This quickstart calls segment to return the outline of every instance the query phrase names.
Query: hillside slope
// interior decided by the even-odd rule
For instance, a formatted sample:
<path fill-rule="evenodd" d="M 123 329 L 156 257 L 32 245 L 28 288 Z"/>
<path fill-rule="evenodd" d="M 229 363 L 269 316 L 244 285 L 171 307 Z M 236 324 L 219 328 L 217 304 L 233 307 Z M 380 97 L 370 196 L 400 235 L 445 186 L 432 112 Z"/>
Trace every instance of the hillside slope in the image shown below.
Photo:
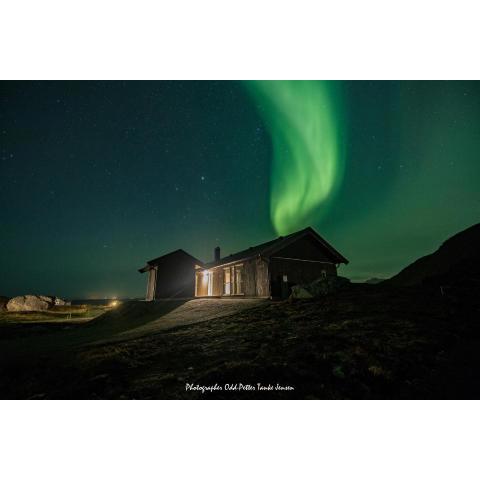
<path fill-rule="evenodd" d="M 40 356 L 34 352 L 13 363 L 0 358 L 0 398 L 104 398 L 181 399 L 221 398 L 230 399 L 258 398 L 378 399 L 386 398 L 480 398 L 479 370 L 480 325 L 477 320 L 480 306 L 478 297 L 460 303 L 451 301 L 436 291 L 414 288 L 359 284 L 353 285 L 326 298 L 292 302 L 266 302 L 233 315 L 181 326 L 130 339 L 51 352 Z M 255 385 L 292 386 L 294 390 L 227 390 L 227 385 Z M 187 384 L 203 386 L 220 385 L 221 390 L 210 392 L 187 390 Z"/>
<path fill-rule="evenodd" d="M 422 284 L 463 285 L 477 284 L 479 280 L 480 252 L 480 224 L 476 224 L 453 236 L 444 242 L 438 250 L 415 261 L 384 283 L 401 286 L 410 286 Z"/>

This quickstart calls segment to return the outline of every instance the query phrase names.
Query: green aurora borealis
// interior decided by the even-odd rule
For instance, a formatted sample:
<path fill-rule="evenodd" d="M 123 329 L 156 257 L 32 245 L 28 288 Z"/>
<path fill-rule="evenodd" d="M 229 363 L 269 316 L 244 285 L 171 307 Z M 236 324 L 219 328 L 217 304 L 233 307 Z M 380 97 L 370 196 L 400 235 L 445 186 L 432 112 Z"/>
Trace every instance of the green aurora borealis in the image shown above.
<path fill-rule="evenodd" d="M 351 262 L 338 273 L 359 281 L 374 277 L 388 278 L 419 257 L 434 251 L 448 237 L 480 221 L 480 82 L 436 81 L 231 82 L 214 81 L 104 82 L 0 82 L 0 156 L 2 172 L 0 192 L 0 295 L 50 294 L 68 298 L 143 296 L 146 279 L 136 271 L 148 260 L 181 247 L 201 260 L 210 261 L 217 244 L 225 256 L 310 224 Z"/>
<path fill-rule="evenodd" d="M 266 123 L 272 137 L 273 149 L 270 190 L 270 212 L 273 225 L 279 235 L 287 234 L 309 225 L 312 218 L 318 222 L 332 200 L 343 175 L 344 161 L 340 133 L 342 128 L 340 99 L 337 86 L 332 82 L 292 81 L 256 81 L 246 84 L 259 104 L 259 110 Z"/>
<path fill-rule="evenodd" d="M 480 221 L 480 105 L 479 82 L 290 82 L 252 82 L 249 87 L 271 135 L 273 144 L 270 199 L 271 218 L 277 232 L 284 234 L 312 225 L 327 236 L 351 261 L 350 265 L 342 268 L 342 273 L 358 281 L 372 277 L 388 277 L 419 257 L 433 251 L 452 234 Z"/>

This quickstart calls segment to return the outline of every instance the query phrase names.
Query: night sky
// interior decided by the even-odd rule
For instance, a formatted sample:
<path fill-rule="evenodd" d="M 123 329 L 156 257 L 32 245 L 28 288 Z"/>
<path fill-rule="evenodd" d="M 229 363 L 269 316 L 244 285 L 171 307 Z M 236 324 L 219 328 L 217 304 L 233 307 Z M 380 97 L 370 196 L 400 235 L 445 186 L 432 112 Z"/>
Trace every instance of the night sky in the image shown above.
<path fill-rule="evenodd" d="M 146 278 L 137 271 L 148 260 L 180 247 L 203 260 L 212 260 L 214 246 L 221 245 L 222 256 L 311 225 L 351 261 L 349 267 L 341 267 L 340 273 L 355 280 L 392 275 L 418 257 L 435 250 L 450 235 L 480 221 L 480 82 L 471 82 L 173 82 L 0 82 L 0 107 L 0 294 L 10 296 L 30 293 L 58 295 L 67 298 L 135 297 L 144 295 Z"/>

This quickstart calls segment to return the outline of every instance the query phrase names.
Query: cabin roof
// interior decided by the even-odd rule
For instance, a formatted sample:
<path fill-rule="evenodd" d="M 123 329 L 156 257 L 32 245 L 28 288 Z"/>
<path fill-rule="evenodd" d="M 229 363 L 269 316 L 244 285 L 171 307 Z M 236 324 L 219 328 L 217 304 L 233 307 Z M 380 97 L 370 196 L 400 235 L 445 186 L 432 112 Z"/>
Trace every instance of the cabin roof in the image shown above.
<path fill-rule="evenodd" d="M 222 258 L 218 261 L 207 263 L 202 266 L 205 268 L 210 268 L 242 260 L 246 260 L 256 256 L 269 257 L 280 250 L 297 240 L 305 236 L 311 236 L 319 242 L 329 253 L 335 263 L 341 263 L 348 264 L 348 260 L 342 255 L 331 245 L 324 239 L 310 226 L 301 230 L 285 236 L 281 236 L 275 239 Z"/>
<path fill-rule="evenodd" d="M 147 261 L 145 266 L 138 270 L 141 273 L 143 273 L 158 265 L 159 264 L 168 257 L 176 255 L 177 256 L 185 256 L 189 257 L 196 263 L 201 266 L 203 265 L 203 262 L 189 254 L 181 248 L 176 250 L 168 253 L 148 261 Z"/>

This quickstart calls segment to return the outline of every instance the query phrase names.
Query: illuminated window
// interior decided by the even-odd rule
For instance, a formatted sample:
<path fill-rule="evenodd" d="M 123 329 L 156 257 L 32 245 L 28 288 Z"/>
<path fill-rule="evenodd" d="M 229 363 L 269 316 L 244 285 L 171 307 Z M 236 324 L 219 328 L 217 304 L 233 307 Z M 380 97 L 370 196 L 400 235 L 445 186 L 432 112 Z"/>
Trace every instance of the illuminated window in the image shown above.
<path fill-rule="evenodd" d="M 228 268 L 224 268 L 224 294 L 227 295 L 231 295 L 231 278 L 230 267 L 226 267 Z"/>
<path fill-rule="evenodd" d="M 224 295 L 239 295 L 244 294 L 243 269 L 243 265 L 237 265 L 233 266 L 224 268 L 224 289 L 223 291 Z"/>

